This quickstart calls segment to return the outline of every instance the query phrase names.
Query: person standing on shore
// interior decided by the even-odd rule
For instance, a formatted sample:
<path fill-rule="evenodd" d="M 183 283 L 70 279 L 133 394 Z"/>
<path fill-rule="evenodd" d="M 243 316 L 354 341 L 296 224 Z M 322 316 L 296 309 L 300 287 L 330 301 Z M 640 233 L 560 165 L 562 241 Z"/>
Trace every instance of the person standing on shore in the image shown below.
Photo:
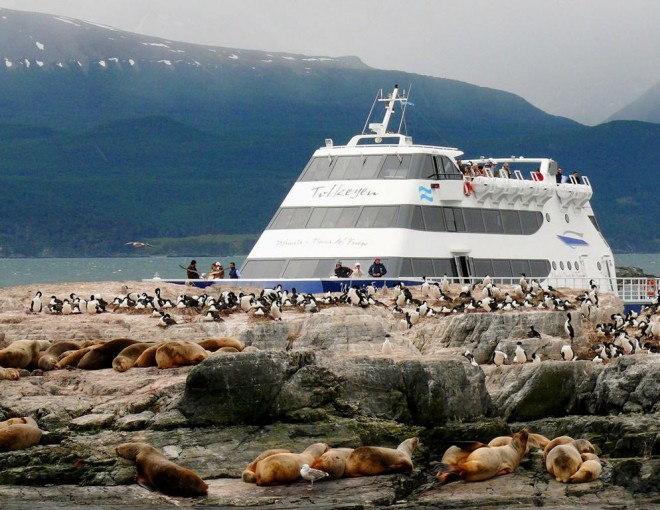
<path fill-rule="evenodd" d="M 229 278 L 232 279 L 239 279 L 241 276 L 239 271 L 236 267 L 234 262 L 230 262 L 229 269 Z"/>

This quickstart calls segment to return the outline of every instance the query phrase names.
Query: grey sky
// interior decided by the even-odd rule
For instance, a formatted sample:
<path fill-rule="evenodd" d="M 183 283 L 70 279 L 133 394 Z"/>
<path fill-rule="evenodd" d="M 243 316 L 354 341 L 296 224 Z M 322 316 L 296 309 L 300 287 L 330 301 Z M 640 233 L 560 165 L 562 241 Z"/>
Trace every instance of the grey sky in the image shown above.
<path fill-rule="evenodd" d="M 0 7 L 66 15 L 146 34 L 209 45 L 332 56 L 355 55 L 374 68 L 399 70 L 459 80 L 516 93 L 547 112 L 569 117 L 585 123 L 597 123 L 638 97 L 660 80 L 660 0 L 270 0 L 0 0 Z"/>

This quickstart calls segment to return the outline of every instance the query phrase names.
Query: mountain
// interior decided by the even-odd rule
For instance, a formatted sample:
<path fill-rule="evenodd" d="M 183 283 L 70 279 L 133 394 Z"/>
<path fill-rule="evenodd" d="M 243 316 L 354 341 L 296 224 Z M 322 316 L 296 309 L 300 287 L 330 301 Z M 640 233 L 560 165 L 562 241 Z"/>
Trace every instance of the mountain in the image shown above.
<path fill-rule="evenodd" d="M 468 154 L 517 154 L 549 156 L 590 176 L 596 190 L 593 204 L 604 232 L 616 250 L 660 251 L 660 240 L 649 219 L 658 214 L 657 199 L 637 200 L 660 186 L 660 174 L 648 171 L 640 181 L 629 165 L 657 159 L 658 125 L 617 121 L 592 128 L 542 112 L 516 95 L 452 80 L 369 68 L 354 57 L 330 58 L 193 45 L 134 34 L 63 17 L 0 9 L 0 256 L 113 255 L 129 253 L 125 241 L 147 239 L 165 253 L 175 254 L 185 241 L 189 253 L 196 249 L 212 254 L 226 250 L 246 250 L 265 225 L 315 149 L 329 137 L 342 144 L 362 129 L 376 91 L 397 84 L 410 89 L 415 106 L 408 108 L 405 125 L 417 143 L 460 147 Z"/>
<path fill-rule="evenodd" d="M 656 123 L 660 123 L 660 80 L 645 93 L 640 97 L 611 116 L 609 120 L 636 120 Z"/>

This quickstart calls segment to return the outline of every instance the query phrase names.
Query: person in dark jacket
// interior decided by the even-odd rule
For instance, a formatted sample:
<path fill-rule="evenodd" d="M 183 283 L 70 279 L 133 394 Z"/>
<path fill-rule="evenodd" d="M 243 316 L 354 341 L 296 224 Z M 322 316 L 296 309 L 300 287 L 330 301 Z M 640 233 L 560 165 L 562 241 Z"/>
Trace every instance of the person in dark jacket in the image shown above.
<path fill-rule="evenodd" d="M 380 277 L 384 276 L 387 272 L 386 268 L 381 262 L 381 258 L 376 258 L 373 263 L 370 267 L 368 272 L 370 276 L 375 277 Z"/>
<path fill-rule="evenodd" d="M 350 277 L 353 271 L 350 268 L 343 266 L 341 262 L 337 262 L 335 268 L 334 272 L 336 277 L 341 278 L 346 278 Z"/>
<path fill-rule="evenodd" d="M 232 279 L 239 279 L 241 276 L 239 271 L 236 267 L 235 263 L 234 262 L 230 262 L 229 271 L 229 278 Z"/>
<path fill-rule="evenodd" d="M 196 279 L 200 278 L 200 274 L 196 266 L 196 260 L 191 260 L 190 264 L 189 265 L 186 269 L 187 273 L 187 278 L 190 279 Z"/>

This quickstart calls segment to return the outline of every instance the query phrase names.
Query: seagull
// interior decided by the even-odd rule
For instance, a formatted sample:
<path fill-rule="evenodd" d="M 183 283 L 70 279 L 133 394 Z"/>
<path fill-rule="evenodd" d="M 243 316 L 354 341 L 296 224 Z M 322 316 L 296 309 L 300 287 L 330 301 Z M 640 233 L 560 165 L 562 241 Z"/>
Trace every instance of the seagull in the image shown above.
<path fill-rule="evenodd" d="M 300 473 L 303 479 L 311 481 L 308 491 L 313 489 L 313 482 L 322 478 L 330 476 L 327 472 L 321 470 L 310 468 L 309 464 L 303 464 L 300 470 Z"/>
<path fill-rule="evenodd" d="M 135 247 L 133 248 L 148 247 L 154 247 L 151 244 L 143 242 L 133 241 L 134 242 L 129 242 L 125 243 L 125 245 Z"/>

